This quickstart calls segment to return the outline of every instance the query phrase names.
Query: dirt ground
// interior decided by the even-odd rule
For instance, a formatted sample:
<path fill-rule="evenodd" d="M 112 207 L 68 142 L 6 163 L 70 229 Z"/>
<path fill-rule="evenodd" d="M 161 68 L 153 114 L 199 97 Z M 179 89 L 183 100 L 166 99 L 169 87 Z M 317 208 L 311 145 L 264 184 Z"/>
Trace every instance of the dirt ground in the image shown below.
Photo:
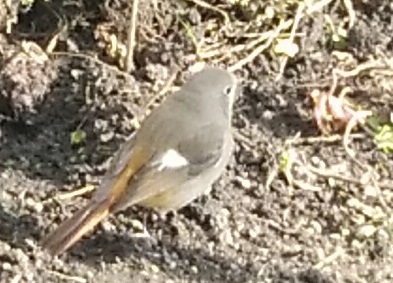
<path fill-rule="evenodd" d="M 334 69 L 350 71 L 360 66 L 362 71 L 339 76 L 336 93 L 348 86 L 351 90 L 346 96 L 356 106 L 385 117 L 392 111 L 393 95 L 392 72 L 390 66 L 361 68 L 375 62 L 391 62 L 393 45 L 393 3 L 388 0 L 307 1 L 311 5 L 300 11 L 300 1 L 140 1 L 134 70 L 127 74 L 121 71 L 130 1 L 75 0 L 37 1 L 30 7 L 21 6 L 19 1 L 0 1 L 0 282 L 175 282 L 374 283 L 393 282 L 393 217 L 393 154 L 378 150 L 372 136 L 359 126 L 350 136 L 349 150 L 343 146 L 341 130 L 337 135 L 323 136 L 313 120 L 313 104 L 309 95 L 314 89 L 326 94 L 332 87 Z M 90 192 L 82 196 L 64 197 L 65 193 L 90 185 L 97 185 L 108 166 L 108 159 L 135 128 L 150 103 L 179 69 L 173 85 L 180 85 L 189 75 L 189 67 L 198 61 L 233 68 L 243 86 L 243 92 L 236 102 L 234 124 L 236 135 L 236 148 L 233 160 L 210 194 L 200 198 L 178 212 L 161 219 L 154 212 L 135 207 L 111 217 L 68 252 L 53 259 L 39 246 L 42 237 L 89 199 Z M 293 58 L 279 52 L 279 42 L 290 37 L 295 51 Z M 149 238 L 138 237 L 145 217 Z"/>

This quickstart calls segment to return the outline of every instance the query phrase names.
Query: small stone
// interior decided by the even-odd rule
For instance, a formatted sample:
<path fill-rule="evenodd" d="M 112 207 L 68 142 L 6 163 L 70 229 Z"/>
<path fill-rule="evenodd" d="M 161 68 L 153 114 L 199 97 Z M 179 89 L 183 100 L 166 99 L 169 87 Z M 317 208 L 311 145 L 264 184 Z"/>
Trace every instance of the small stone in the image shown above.
<path fill-rule="evenodd" d="M 198 273 L 198 269 L 197 266 L 193 265 L 194 266 L 190 266 L 192 267 L 190 268 L 193 273 L 196 274 Z"/>
<path fill-rule="evenodd" d="M 230 269 L 233 270 L 238 270 L 239 268 L 239 264 L 237 264 L 233 262 L 231 263 L 230 264 Z M 241 262 L 241 258 L 237 260 L 239 261 L 237 262 Z"/>
<path fill-rule="evenodd" d="M 33 282 L 34 276 L 33 272 L 29 271 L 25 271 L 24 274 L 24 276 L 26 280 L 26 282 Z"/>
<path fill-rule="evenodd" d="M 144 270 L 140 271 L 140 274 L 144 276 L 149 276 L 149 272 L 145 271 L 147 270 Z"/>
<path fill-rule="evenodd" d="M 350 230 L 346 228 L 343 228 L 341 231 L 341 235 L 345 237 L 349 236 L 350 234 Z"/>
<path fill-rule="evenodd" d="M 17 274 L 15 277 L 14 276 L 11 282 L 13 283 L 16 282 L 21 282 L 22 276 L 21 274 Z"/>
<path fill-rule="evenodd" d="M 136 219 L 132 219 L 134 220 L 131 220 L 131 224 L 134 230 L 140 231 L 144 231 L 144 227 L 145 228 L 142 222 Z"/>
<path fill-rule="evenodd" d="M 305 231 L 307 234 L 308 235 L 313 235 L 314 233 L 314 229 L 310 227 L 309 227 L 305 229 Z"/>
<path fill-rule="evenodd" d="M 114 132 L 110 131 L 111 132 L 104 133 L 100 135 L 100 138 L 101 142 L 106 143 L 110 141 L 114 138 Z"/>
<path fill-rule="evenodd" d="M 267 120 L 272 120 L 275 116 L 275 112 L 268 110 L 266 110 L 262 112 L 262 117 Z"/>
<path fill-rule="evenodd" d="M 252 184 L 251 185 L 251 181 L 248 179 L 243 178 L 239 176 L 236 179 L 236 180 L 241 187 L 245 189 L 250 189 Z"/>
<path fill-rule="evenodd" d="M 378 238 L 385 241 L 389 241 L 390 237 L 389 233 L 385 230 L 383 229 L 379 229 L 377 232 Z"/>
<path fill-rule="evenodd" d="M 152 272 L 157 273 L 160 271 L 158 266 L 153 264 L 152 266 L 151 264 L 151 268 Z"/>
<path fill-rule="evenodd" d="M 371 177 L 371 173 L 366 173 L 362 175 L 360 179 L 361 184 L 365 184 L 364 185 L 370 182 Z"/>
<path fill-rule="evenodd" d="M 26 205 L 34 211 L 38 213 L 42 212 L 44 208 L 43 204 L 32 199 L 28 199 L 30 200 L 30 205 Z"/>
<path fill-rule="evenodd" d="M 378 193 L 378 189 L 376 187 L 369 185 L 368 184 L 365 188 L 364 193 L 366 196 L 373 197 L 377 197 Z"/>
<path fill-rule="evenodd" d="M 221 233 L 219 239 L 220 237 L 220 241 L 227 245 L 232 245 L 234 241 L 233 242 L 233 238 L 230 230 L 228 229 L 226 230 L 225 230 Z"/>
<path fill-rule="evenodd" d="M 106 120 L 100 119 L 96 119 L 94 122 L 94 128 L 99 129 L 107 129 L 109 124 L 110 123 Z"/>
<path fill-rule="evenodd" d="M 239 231 L 233 231 L 233 236 L 235 239 L 239 239 L 241 236 Z"/>
<path fill-rule="evenodd" d="M 351 244 L 352 246 L 353 247 L 358 249 L 362 249 L 362 245 L 359 241 L 355 239 L 356 240 L 353 240 Z"/>
<path fill-rule="evenodd" d="M 265 14 L 268 19 L 273 19 L 276 14 L 275 10 L 272 6 L 268 5 L 267 6 L 265 9 Z"/>
<path fill-rule="evenodd" d="M 174 270 L 176 269 L 177 265 L 178 264 L 174 261 L 171 261 L 169 264 L 169 269 Z"/>
<path fill-rule="evenodd" d="M 227 217 L 230 216 L 231 213 L 228 209 L 224 208 L 222 209 L 221 210 L 221 214 Z"/>
<path fill-rule="evenodd" d="M 322 227 L 320 223 L 316 221 L 311 221 L 311 225 L 316 233 L 321 234 L 322 232 Z"/>
<path fill-rule="evenodd" d="M 108 221 L 106 221 L 102 223 L 102 226 L 105 231 L 114 231 L 114 225 Z"/>
<path fill-rule="evenodd" d="M 317 255 L 320 260 L 325 259 L 326 257 L 325 251 L 321 248 L 318 248 L 315 250 Z"/>
<path fill-rule="evenodd" d="M 18 262 L 22 265 L 26 265 L 29 261 L 29 257 L 20 249 L 16 249 L 15 252 L 16 257 Z"/>
<path fill-rule="evenodd" d="M 205 66 L 205 62 L 200 62 L 202 61 L 198 62 L 197 62 L 193 65 L 191 65 L 188 69 L 191 73 L 195 73 L 201 71 Z"/>
<path fill-rule="evenodd" d="M 2 248 L 5 252 L 9 252 L 11 249 L 10 245 L 6 243 L 2 243 Z"/>
<path fill-rule="evenodd" d="M 10 263 L 8 262 L 4 262 L 2 265 L 2 269 L 6 271 L 11 271 L 12 267 Z"/>
<path fill-rule="evenodd" d="M 86 275 L 88 277 L 86 278 L 92 279 L 94 277 L 94 273 L 91 271 L 87 271 Z"/>
<path fill-rule="evenodd" d="M 315 166 L 319 164 L 320 158 L 317 156 L 313 156 L 310 158 L 311 164 Z"/>
<path fill-rule="evenodd" d="M 256 226 L 255 227 L 249 230 L 248 233 L 249 237 L 252 239 L 256 238 L 259 234 L 260 230 L 259 232 L 259 228 L 260 227 Z"/>
<path fill-rule="evenodd" d="M 84 72 L 84 71 L 76 69 L 72 69 L 70 72 L 72 77 L 76 80 L 78 80 L 80 77 Z"/>
<path fill-rule="evenodd" d="M 226 226 L 228 225 L 228 217 L 230 214 L 230 212 L 226 209 L 224 207 L 216 217 L 215 221 L 217 228 L 222 229 Z"/>
<path fill-rule="evenodd" d="M 357 235 L 363 238 L 369 238 L 374 235 L 377 229 L 374 225 L 368 224 L 361 226 L 358 231 Z"/>
<path fill-rule="evenodd" d="M 36 246 L 33 240 L 31 239 L 26 238 L 25 241 L 25 242 L 29 247 L 33 248 L 37 247 Z"/>
<path fill-rule="evenodd" d="M 261 259 L 262 261 L 263 259 L 263 261 L 267 259 L 269 255 L 270 249 L 266 248 L 261 248 L 259 251 L 259 255 Z"/>
<path fill-rule="evenodd" d="M 44 264 L 42 260 L 40 259 L 36 259 L 35 262 L 35 266 L 38 270 L 39 269 L 44 267 Z"/>

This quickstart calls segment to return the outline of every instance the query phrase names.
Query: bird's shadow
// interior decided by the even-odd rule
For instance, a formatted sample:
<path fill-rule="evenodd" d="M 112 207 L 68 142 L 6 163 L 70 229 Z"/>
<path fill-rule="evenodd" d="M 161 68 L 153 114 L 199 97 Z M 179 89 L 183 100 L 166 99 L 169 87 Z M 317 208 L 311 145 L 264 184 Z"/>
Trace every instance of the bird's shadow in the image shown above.
<path fill-rule="evenodd" d="M 189 248 L 179 244 L 179 239 L 168 233 L 169 228 L 168 225 L 162 235 L 157 240 L 157 235 L 145 238 L 136 238 L 129 233 L 115 233 L 101 230 L 93 237 L 84 240 L 77 244 L 65 257 L 72 261 L 78 261 L 91 266 L 95 268 L 99 268 L 102 262 L 109 263 L 126 260 L 135 259 L 136 263 L 142 262 L 146 262 L 152 265 L 159 266 L 160 270 L 164 272 L 171 277 L 183 280 L 197 280 L 200 282 L 216 282 L 231 278 L 232 282 L 247 282 L 247 280 L 258 278 L 260 270 L 251 263 L 243 265 L 238 265 L 235 258 L 224 257 L 218 254 L 212 255 L 207 252 L 204 248 Z M 231 270 L 236 270 L 236 276 L 231 276 Z M 197 269 L 197 273 L 192 272 L 192 268 Z"/>
<path fill-rule="evenodd" d="M 297 273 L 288 268 L 284 262 L 271 263 L 270 260 L 250 260 L 239 263 L 237 254 L 230 256 L 223 256 L 219 253 L 208 252 L 207 244 L 197 248 L 179 244 L 179 240 L 169 232 L 171 223 L 163 223 L 166 227 L 160 239 L 154 238 L 136 238 L 128 233 L 117 233 L 101 230 L 94 236 L 79 243 L 64 257 L 68 260 L 80 262 L 98 268 L 102 266 L 102 262 L 109 263 L 115 263 L 121 260 L 133 258 L 136 265 L 145 262 L 157 266 L 170 277 L 179 279 L 183 281 L 210 282 L 263 282 L 267 281 L 279 283 L 293 282 L 306 283 L 331 283 L 335 282 L 326 274 L 311 268 L 306 268 Z"/>

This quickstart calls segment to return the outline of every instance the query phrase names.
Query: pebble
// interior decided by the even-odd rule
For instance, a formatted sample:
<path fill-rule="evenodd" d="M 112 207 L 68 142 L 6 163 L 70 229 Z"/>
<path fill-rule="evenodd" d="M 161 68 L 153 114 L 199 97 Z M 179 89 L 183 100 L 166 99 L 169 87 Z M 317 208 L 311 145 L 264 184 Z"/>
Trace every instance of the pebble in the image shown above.
<path fill-rule="evenodd" d="M 152 266 L 151 264 L 151 268 L 152 272 L 157 273 L 160 271 L 158 266 L 153 264 Z"/>
<path fill-rule="evenodd" d="M 78 80 L 79 79 L 82 74 L 83 76 L 84 71 L 76 69 L 72 69 L 70 72 L 71 76 L 76 80 Z"/>
<path fill-rule="evenodd" d="M 176 269 L 177 265 L 178 264 L 174 261 L 171 261 L 169 264 L 169 269 L 174 270 Z"/>
<path fill-rule="evenodd" d="M 25 202 L 27 207 L 28 208 L 29 208 L 38 213 L 42 212 L 44 207 L 43 208 L 43 204 L 39 202 L 36 202 L 34 199 L 30 198 L 26 198 Z"/>
<path fill-rule="evenodd" d="M 390 237 L 389 233 L 383 229 L 379 229 L 377 232 L 378 238 L 385 241 L 389 241 Z"/>
<path fill-rule="evenodd" d="M 359 241 L 355 239 L 355 240 L 352 241 L 351 246 L 358 249 L 362 249 L 362 245 Z"/>
<path fill-rule="evenodd" d="M 15 252 L 15 256 L 20 266 L 25 267 L 29 264 L 29 257 L 20 249 L 16 249 Z"/>
<path fill-rule="evenodd" d="M 114 226 L 111 222 L 107 221 L 103 221 L 105 222 L 102 222 L 102 226 L 104 230 L 109 232 L 111 231 L 115 231 L 115 227 Z"/>
<path fill-rule="evenodd" d="M 86 277 L 90 279 L 94 278 L 94 273 L 92 271 L 88 271 L 86 275 L 88 276 Z"/>
<path fill-rule="evenodd" d="M 372 197 L 377 197 L 378 195 L 378 190 L 375 186 L 367 185 L 364 190 L 364 194 L 367 196 Z"/>
<path fill-rule="evenodd" d="M 320 169 L 324 169 L 326 168 L 326 164 L 325 163 L 320 157 L 316 156 L 312 156 L 310 160 L 312 164 L 313 165 L 319 168 Z"/>
<path fill-rule="evenodd" d="M 24 274 L 24 276 L 26 280 L 26 282 L 33 282 L 34 276 L 33 272 L 29 271 L 25 271 Z"/>
<path fill-rule="evenodd" d="M 11 271 L 12 267 L 12 265 L 8 262 L 4 262 L 2 265 L 2 269 L 6 271 Z"/>
<path fill-rule="evenodd" d="M 106 143 L 110 141 L 114 138 L 114 134 L 115 135 L 113 131 L 109 131 L 111 132 L 107 132 L 100 135 L 100 141 L 104 143 Z"/>
<path fill-rule="evenodd" d="M 215 221 L 217 228 L 221 229 L 227 226 L 229 221 L 228 222 L 228 218 L 230 214 L 230 212 L 225 208 L 223 208 L 217 215 L 215 219 Z"/>
<path fill-rule="evenodd" d="M 190 266 L 192 267 L 190 268 L 193 273 L 196 274 L 198 273 L 198 269 L 197 266 L 193 265 L 194 266 Z"/>
<path fill-rule="evenodd" d="M 260 227 L 256 226 L 254 227 L 250 229 L 249 228 L 248 234 L 251 239 L 252 239 L 256 238 L 259 234 L 260 230 L 259 232 L 259 228 Z"/>
<path fill-rule="evenodd" d="M 367 224 L 360 227 L 357 233 L 359 237 L 365 238 L 369 238 L 375 234 L 377 230 L 377 229 L 374 225 L 370 224 Z"/>
<path fill-rule="evenodd" d="M 239 185 L 243 188 L 246 189 L 250 189 L 252 185 L 251 181 L 248 179 L 246 179 L 242 177 L 238 176 L 237 178 L 236 176 L 236 180 Z"/>
<path fill-rule="evenodd" d="M 322 232 L 322 227 L 320 223 L 316 221 L 312 220 L 314 221 L 310 221 L 312 222 L 310 223 L 316 233 L 321 234 Z"/>
<path fill-rule="evenodd" d="M 221 242 L 227 245 L 228 245 L 232 246 L 234 241 L 233 238 L 231 231 L 228 229 L 226 230 L 225 230 L 221 233 L 219 238 Z"/>
<path fill-rule="evenodd" d="M 145 228 L 142 222 L 136 219 L 132 219 L 134 220 L 131 220 L 131 224 L 134 230 L 139 231 L 144 231 Z"/>
<path fill-rule="evenodd" d="M 262 117 L 266 120 L 273 120 L 275 116 L 275 112 L 274 112 L 270 110 L 266 110 L 262 112 Z"/>
<path fill-rule="evenodd" d="M 5 252 L 9 252 L 11 250 L 11 246 L 8 244 L 3 242 L 2 244 L 1 242 L 2 246 L 2 250 Z"/>

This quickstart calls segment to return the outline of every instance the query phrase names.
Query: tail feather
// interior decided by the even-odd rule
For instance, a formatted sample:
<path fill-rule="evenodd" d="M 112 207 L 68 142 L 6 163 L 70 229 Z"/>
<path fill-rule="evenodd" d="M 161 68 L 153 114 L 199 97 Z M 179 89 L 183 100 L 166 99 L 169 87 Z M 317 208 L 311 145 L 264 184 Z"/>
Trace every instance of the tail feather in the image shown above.
<path fill-rule="evenodd" d="M 94 228 L 97 224 L 109 215 L 110 211 L 110 203 L 107 199 L 102 201 L 92 201 L 84 207 L 79 210 L 70 218 L 65 221 L 44 239 L 43 244 L 44 248 L 48 250 L 50 254 L 54 256 L 64 252 L 88 232 Z"/>

